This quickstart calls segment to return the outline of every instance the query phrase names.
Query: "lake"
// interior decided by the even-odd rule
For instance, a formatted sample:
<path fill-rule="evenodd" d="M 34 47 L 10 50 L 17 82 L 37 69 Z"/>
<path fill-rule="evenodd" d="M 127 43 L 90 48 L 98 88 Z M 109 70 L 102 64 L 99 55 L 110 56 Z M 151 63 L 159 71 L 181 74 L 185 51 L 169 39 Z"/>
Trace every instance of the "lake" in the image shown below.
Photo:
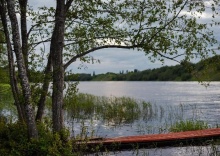
<path fill-rule="evenodd" d="M 155 111 L 160 112 L 155 117 L 147 121 L 142 119 L 134 121 L 133 123 L 129 123 L 118 125 L 112 125 L 104 124 L 98 120 L 86 120 L 83 124 L 87 129 L 88 136 L 93 132 L 96 136 L 107 137 L 111 137 L 135 135 L 145 134 L 162 133 L 167 133 L 166 129 L 172 124 L 179 120 L 200 120 L 204 121 L 208 123 L 209 127 L 215 127 L 216 125 L 220 125 L 220 90 L 220 82 L 212 82 L 207 86 L 202 85 L 197 82 L 133 82 L 121 81 L 117 82 L 113 81 L 109 82 L 81 82 L 78 86 L 79 92 L 92 94 L 98 96 L 105 96 L 109 97 L 112 96 L 121 97 L 123 96 L 130 97 L 152 103 L 154 106 Z M 72 127 L 73 135 L 79 134 L 82 126 L 81 121 L 69 121 L 68 124 L 71 129 Z M 178 149 L 178 152 L 177 152 L 177 148 L 162 149 L 162 155 L 173 155 L 172 153 L 176 153 L 174 155 L 183 155 L 178 153 L 179 152 L 183 152 L 184 148 Z M 131 155 L 129 151 L 118 154 L 121 155 Z M 152 150 L 147 150 L 148 155 L 156 155 L 152 154 Z M 201 149 L 206 151 L 210 147 L 206 147 Z M 192 149 L 193 152 L 198 150 Z M 186 150 L 190 150 L 187 147 Z M 195 152 L 194 155 L 198 155 Z M 147 151 L 145 149 L 144 153 Z M 192 155 L 191 153 L 188 155 Z M 206 153 L 208 152 L 201 152 Z"/>
<path fill-rule="evenodd" d="M 109 81 L 105 82 L 82 82 L 78 85 L 79 91 L 83 93 L 87 93 L 100 96 L 118 96 L 116 97 L 125 96 L 131 97 L 143 100 L 161 105 L 179 105 L 180 103 L 185 104 L 220 104 L 220 82 L 211 82 L 208 87 L 203 86 L 197 82 L 143 82 L 137 81 L 139 82 L 124 81 L 120 82 L 120 81 Z"/>

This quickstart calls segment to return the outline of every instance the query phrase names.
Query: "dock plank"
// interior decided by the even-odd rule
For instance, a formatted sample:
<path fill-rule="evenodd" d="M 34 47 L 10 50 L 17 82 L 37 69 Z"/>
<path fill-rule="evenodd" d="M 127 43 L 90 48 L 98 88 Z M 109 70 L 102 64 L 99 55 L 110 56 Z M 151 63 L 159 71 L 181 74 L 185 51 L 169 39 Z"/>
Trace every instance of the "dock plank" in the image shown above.
<path fill-rule="evenodd" d="M 142 135 L 132 136 L 126 136 L 110 138 L 105 138 L 98 140 L 90 140 L 86 142 L 87 146 L 93 148 L 91 147 L 101 146 L 104 150 L 108 149 L 109 150 L 116 150 L 114 149 L 120 150 L 125 149 L 134 148 L 134 145 L 139 147 L 150 148 L 160 147 L 169 146 L 177 146 L 181 144 L 182 145 L 195 145 L 200 144 L 204 145 L 206 143 L 205 140 L 207 140 L 220 139 L 220 128 L 216 128 L 212 129 L 209 129 L 192 131 L 178 132 L 173 133 L 157 134 Z"/>

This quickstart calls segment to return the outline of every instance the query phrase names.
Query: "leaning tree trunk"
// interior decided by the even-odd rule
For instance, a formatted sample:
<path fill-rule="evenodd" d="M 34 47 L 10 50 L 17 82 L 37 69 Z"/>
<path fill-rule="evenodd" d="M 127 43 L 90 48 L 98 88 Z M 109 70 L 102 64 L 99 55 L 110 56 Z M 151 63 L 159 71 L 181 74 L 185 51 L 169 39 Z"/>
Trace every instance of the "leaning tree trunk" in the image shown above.
<path fill-rule="evenodd" d="M 48 93 L 48 90 L 51 79 L 52 62 L 52 56 L 51 56 L 52 54 L 50 53 L 48 58 L 48 62 L 44 72 L 44 78 L 41 94 L 40 99 L 38 103 L 38 108 L 36 117 L 36 121 L 41 121 L 44 113 L 45 107 L 46 97 Z"/>
<path fill-rule="evenodd" d="M 20 38 L 19 31 L 18 23 L 15 11 L 15 1 L 13 0 L 7 0 L 7 4 L 9 17 L 11 22 L 12 32 L 12 36 L 17 63 L 18 68 L 18 72 L 21 83 L 22 90 L 23 94 L 26 119 L 28 130 L 29 139 L 30 138 L 38 138 L 38 134 L 34 117 L 34 113 L 32 104 L 31 103 L 31 92 L 30 85 L 27 74 L 24 61 L 23 54 L 22 54 Z"/>
<path fill-rule="evenodd" d="M 52 35 L 50 51 L 52 53 L 53 65 L 53 84 L 52 103 L 52 113 L 53 131 L 56 132 L 60 132 L 62 129 L 64 125 L 63 124 L 63 98 L 64 80 L 64 76 L 63 57 L 64 37 L 65 17 L 65 1 L 63 0 L 57 0 L 57 3 L 55 17 L 55 25 L 54 30 Z"/>

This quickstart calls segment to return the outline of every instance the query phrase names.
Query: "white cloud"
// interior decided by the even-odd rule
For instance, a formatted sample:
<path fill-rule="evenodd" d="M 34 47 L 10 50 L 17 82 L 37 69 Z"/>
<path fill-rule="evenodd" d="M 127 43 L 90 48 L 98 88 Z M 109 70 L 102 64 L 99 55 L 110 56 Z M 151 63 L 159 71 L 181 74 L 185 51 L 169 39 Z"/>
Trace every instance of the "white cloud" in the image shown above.
<path fill-rule="evenodd" d="M 105 49 L 94 52 L 92 55 L 95 59 L 99 59 L 101 61 L 100 65 L 99 63 L 91 64 L 85 63 L 86 68 L 76 69 L 79 67 L 80 61 L 78 61 L 72 64 L 68 69 L 73 69 L 71 70 L 75 73 L 93 73 L 94 70 L 96 73 L 97 74 L 109 72 L 119 73 L 119 71 L 132 71 L 135 69 L 142 70 L 159 67 L 163 64 L 161 62 L 157 61 L 153 63 L 148 59 L 148 55 L 146 57 L 144 52 L 134 50 L 116 49 L 110 48 L 112 49 Z M 171 61 L 167 61 L 168 65 L 172 65 L 176 64 L 175 62 Z"/>

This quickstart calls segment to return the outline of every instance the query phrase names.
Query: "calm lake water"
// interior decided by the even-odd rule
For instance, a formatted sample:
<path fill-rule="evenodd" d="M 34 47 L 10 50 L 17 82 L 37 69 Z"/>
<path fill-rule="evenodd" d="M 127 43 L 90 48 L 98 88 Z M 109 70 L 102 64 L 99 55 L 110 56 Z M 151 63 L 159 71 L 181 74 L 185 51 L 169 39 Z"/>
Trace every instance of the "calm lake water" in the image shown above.
<path fill-rule="evenodd" d="M 145 120 L 141 119 L 128 124 L 114 125 L 103 124 L 101 121 L 95 119 L 87 120 L 82 125 L 87 127 L 88 135 L 94 132 L 96 136 L 107 137 L 112 137 L 134 135 L 158 133 L 166 133 L 169 126 L 179 120 L 189 119 L 206 121 L 210 127 L 215 127 L 216 125 L 220 125 L 220 82 L 211 82 L 207 88 L 197 82 L 123 82 L 116 82 L 112 81 L 110 82 L 81 82 L 78 86 L 80 93 L 87 93 L 99 96 L 105 96 L 109 97 L 112 96 L 121 97 L 123 96 L 130 97 L 152 103 L 154 106 L 154 110 L 160 113 L 150 120 Z M 143 150 L 141 155 L 145 154 L 150 155 L 192 155 L 192 153 L 186 154 L 185 150 L 194 151 L 193 155 L 207 155 L 207 152 L 210 147 L 204 147 L 197 151 L 197 146 L 184 149 L 171 148 L 156 150 Z M 68 123 L 73 132 L 73 135 L 79 134 L 82 124 L 78 121 L 69 121 Z M 131 155 L 133 153 L 128 151 L 117 154 L 120 155 Z M 116 153 L 111 155 L 117 155 Z"/>

